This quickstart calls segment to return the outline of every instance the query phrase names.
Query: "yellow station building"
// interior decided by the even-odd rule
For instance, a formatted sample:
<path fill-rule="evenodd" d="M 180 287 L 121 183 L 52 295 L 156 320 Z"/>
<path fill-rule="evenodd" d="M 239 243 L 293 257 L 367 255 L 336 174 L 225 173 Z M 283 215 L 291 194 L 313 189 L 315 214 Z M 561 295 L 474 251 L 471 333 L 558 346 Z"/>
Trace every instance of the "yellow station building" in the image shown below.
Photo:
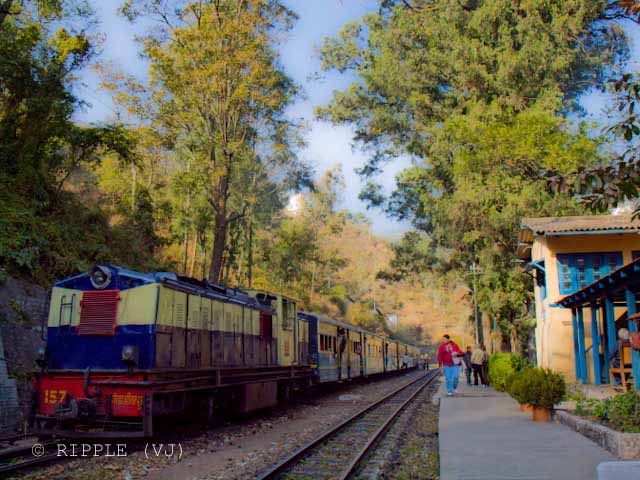
<path fill-rule="evenodd" d="M 537 365 L 562 372 L 569 381 L 581 380 L 585 383 L 607 383 L 609 378 L 608 351 L 615 342 L 613 333 L 626 324 L 627 311 L 635 307 L 635 301 L 629 309 L 625 299 L 625 286 L 616 282 L 616 290 L 606 291 L 609 285 L 614 286 L 614 272 L 619 283 L 626 274 L 620 268 L 640 258 L 640 221 L 634 221 L 630 215 L 600 215 L 596 216 L 581 216 L 526 218 L 522 220 L 519 236 L 518 257 L 527 263 L 534 278 L 535 310 L 536 321 L 535 338 Z M 577 293 L 583 298 L 581 302 L 569 302 Z"/>

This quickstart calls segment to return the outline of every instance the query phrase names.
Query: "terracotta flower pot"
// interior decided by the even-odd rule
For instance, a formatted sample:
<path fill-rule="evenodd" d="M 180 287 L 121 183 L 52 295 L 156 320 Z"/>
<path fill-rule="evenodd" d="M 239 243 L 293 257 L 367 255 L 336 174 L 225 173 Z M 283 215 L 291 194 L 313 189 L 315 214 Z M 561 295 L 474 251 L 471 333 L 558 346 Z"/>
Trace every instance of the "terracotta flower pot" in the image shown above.
<path fill-rule="evenodd" d="M 527 404 L 520 404 L 520 411 L 524 413 L 531 413 L 533 412 L 533 408 L 531 405 Z"/>
<path fill-rule="evenodd" d="M 532 418 L 534 422 L 549 422 L 551 419 L 551 409 L 543 407 L 533 407 Z"/>

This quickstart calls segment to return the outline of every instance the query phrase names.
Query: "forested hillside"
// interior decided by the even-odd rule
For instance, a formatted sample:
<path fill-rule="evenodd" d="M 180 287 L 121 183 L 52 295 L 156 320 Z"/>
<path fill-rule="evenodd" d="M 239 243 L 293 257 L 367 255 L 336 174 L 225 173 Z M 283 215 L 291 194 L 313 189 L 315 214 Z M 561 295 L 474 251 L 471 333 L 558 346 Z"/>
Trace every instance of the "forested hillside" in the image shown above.
<path fill-rule="evenodd" d="M 277 1 L 191 5 L 192 12 L 161 11 L 159 2 L 124 2 L 122 13 L 133 22 L 142 17 L 159 20 L 161 34 L 154 28 L 141 42 L 151 69 L 146 83 L 99 59 L 99 33 L 90 3 L 81 0 L 4 2 L 0 26 L 0 163 L 0 277 L 15 276 L 49 287 L 54 280 L 86 270 L 94 263 L 112 263 L 139 270 L 166 270 L 236 286 L 250 286 L 285 292 L 301 299 L 302 307 L 391 334 L 383 316 L 395 313 L 399 318 L 398 335 L 409 340 L 428 338 L 429 323 L 446 312 L 450 294 L 409 280 L 392 285 L 376 276 L 393 257 L 389 242 L 372 235 L 366 219 L 335 207 L 345 186 L 339 166 L 313 183 L 313 169 L 296 155 L 302 141 L 301 126 L 282 114 L 299 90 L 278 64 L 276 51 L 268 38 L 289 28 L 296 15 Z M 79 126 L 72 117 L 86 100 L 75 93 L 78 73 L 84 68 L 95 68 L 103 80 L 103 87 L 112 94 L 120 115 L 109 124 Z M 286 213 L 287 198 L 296 191 L 304 192 L 301 210 Z M 262 10 L 250 8 L 253 3 L 269 7 Z"/>
<path fill-rule="evenodd" d="M 534 321 L 527 307 L 532 298 L 530 277 L 516 263 L 517 232 L 523 217 L 570 215 L 605 210 L 618 201 L 638 197 L 637 144 L 632 141 L 640 133 L 634 108 L 638 98 L 638 83 L 632 74 L 620 75 L 630 52 L 624 26 L 637 21 L 637 1 L 472 1 L 388 0 L 380 3 L 380 9 L 344 26 L 336 37 L 326 38 L 321 50 L 324 70 L 348 74 L 353 80 L 349 86 L 337 91 L 327 104 L 317 108 L 317 115 L 338 125 L 349 125 L 355 130 L 354 139 L 371 158 L 359 173 L 369 181 L 361 197 L 396 218 L 410 220 L 422 237 L 410 232 L 390 274 L 403 279 L 407 272 L 454 277 L 471 289 L 476 285 L 480 309 L 499 326 L 508 349 L 512 338 L 526 345 Z M 625 119 L 612 112 L 606 121 L 615 126 L 611 129 L 585 119 L 583 98 L 597 91 L 610 91 Z M 415 162 L 400 174 L 396 189 L 389 195 L 379 188 L 377 177 L 385 164 L 403 155 L 409 155 Z M 410 272 L 419 257 L 419 272 Z"/>
<path fill-rule="evenodd" d="M 321 70 L 351 74 L 353 83 L 316 108 L 317 119 L 354 127 L 356 145 L 371 156 L 359 173 L 369 182 L 360 197 L 394 218 L 412 222 L 414 229 L 395 245 L 373 235 L 366 219 L 343 209 L 339 200 L 345 187 L 339 158 L 329 159 L 338 167 L 319 173 L 300 153 L 305 144 L 306 124 L 287 113 L 303 97 L 301 88 L 283 68 L 279 49 L 298 18 L 288 1 L 266 0 L 199 2 L 144 0 L 121 1 L 118 13 L 140 32 L 138 47 L 148 69 L 141 79 L 100 55 L 102 36 L 93 3 L 87 0 L 6 0 L 0 3 L 0 277 L 17 276 L 44 285 L 103 261 L 140 270 L 168 270 L 212 281 L 282 291 L 300 298 L 303 307 L 383 331 L 387 314 L 399 315 L 398 334 L 414 339 L 450 329 L 463 331 L 469 319 L 469 290 L 477 286 L 480 309 L 499 326 L 506 339 L 527 337 L 532 320 L 526 307 L 531 298 L 531 280 L 514 262 L 517 229 L 523 216 L 560 215 L 601 210 L 638 194 L 637 141 L 640 130 L 634 108 L 640 96 L 636 77 L 621 72 L 630 54 L 623 22 L 637 22 L 636 3 L 579 0 L 542 2 L 381 1 L 378 10 L 346 25 L 335 38 L 326 38 L 320 49 Z M 93 70 L 114 102 L 111 120 L 86 126 L 73 120 L 89 101 L 81 95 L 79 76 Z M 608 90 L 618 106 L 612 130 L 584 120 L 581 100 L 597 89 Z M 403 155 L 414 162 L 400 174 L 395 190 L 386 196 L 375 180 L 385 165 Z M 286 209 L 292 197 L 298 193 L 299 209 Z"/>

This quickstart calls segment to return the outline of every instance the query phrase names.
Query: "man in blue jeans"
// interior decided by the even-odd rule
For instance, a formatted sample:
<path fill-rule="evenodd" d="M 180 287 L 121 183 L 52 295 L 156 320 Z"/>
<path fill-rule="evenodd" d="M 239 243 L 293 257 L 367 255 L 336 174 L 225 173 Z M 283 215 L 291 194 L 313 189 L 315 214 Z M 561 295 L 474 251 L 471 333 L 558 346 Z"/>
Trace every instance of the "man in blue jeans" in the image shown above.
<path fill-rule="evenodd" d="M 457 392 L 457 388 L 459 379 L 459 366 L 461 362 L 461 357 L 464 357 L 464 354 L 456 343 L 451 340 L 449 335 L 445 334 L 443 337 L 443 341 L 438 350 L 438 362 L 441 373 L 444 374 L 446 381 L 447 396 L 450 396 Z"/>

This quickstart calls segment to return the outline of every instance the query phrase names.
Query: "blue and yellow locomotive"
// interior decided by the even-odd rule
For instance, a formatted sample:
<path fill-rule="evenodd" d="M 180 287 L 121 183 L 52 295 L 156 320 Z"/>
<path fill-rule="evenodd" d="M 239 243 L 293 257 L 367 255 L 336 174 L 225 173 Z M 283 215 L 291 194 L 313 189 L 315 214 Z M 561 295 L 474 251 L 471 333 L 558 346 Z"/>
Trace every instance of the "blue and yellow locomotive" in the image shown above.
<path fill-rule="evenodd" d="M 274 405 L 279 397 L 293 388 L 304 388 L 315 382 L 333 382 L 399 370 L 401 354 L 409 354 L 415 367 L 418 356 L 418 349 L 353 326 L 311 313 L 298 313 L 295 299 L 262 291 L 236 289 L 163 272 L 144 274 L 109 265 L 98 265 L 89 272 L 58 281 L 52 289 L 46 348 L 39 353 L 38 362 L 41 368 L 34 378 L 34 422 L 40 432 L 95 436 L 152 436 L 154 418 L 195 409 L 213 416 L 220 405 L 232 405 L 242 413 Z"/>

